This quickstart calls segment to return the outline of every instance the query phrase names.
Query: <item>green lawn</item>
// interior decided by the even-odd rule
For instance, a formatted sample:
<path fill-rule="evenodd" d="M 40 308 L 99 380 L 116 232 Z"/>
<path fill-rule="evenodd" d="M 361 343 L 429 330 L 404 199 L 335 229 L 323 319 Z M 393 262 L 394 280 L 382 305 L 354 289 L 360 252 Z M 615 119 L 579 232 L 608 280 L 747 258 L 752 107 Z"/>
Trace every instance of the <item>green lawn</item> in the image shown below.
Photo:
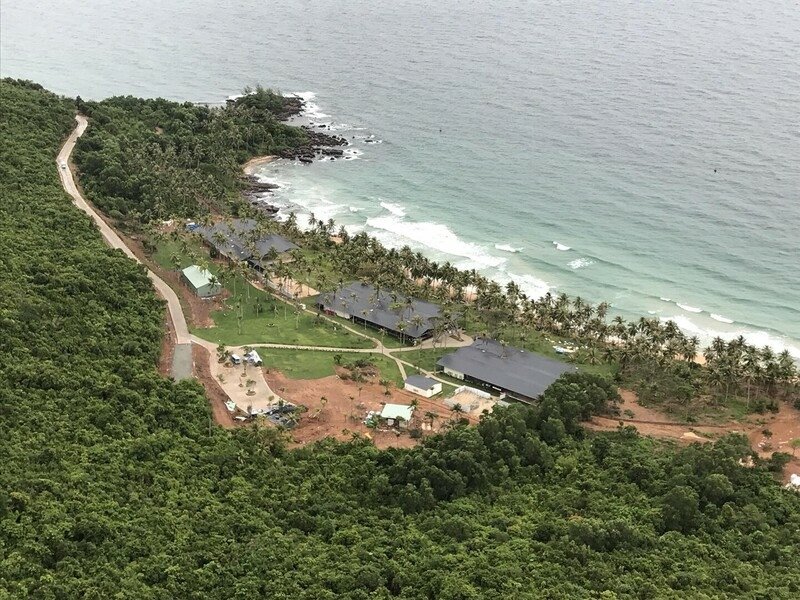
<path fill-rule="evenodd" d="M 193 263 L 193 255 L 201 261 L 210 262 L 208 251 L 199 239 L 184 234 L 182 241 L 178 241 L 167 238 L 159 241 L 156 245 L 156 251 L 152 254 L 152 258 L 158 265 L 166 270 L 176 270 L 176 262 L 172 258 L 177 258 L 180 264 L 180 268 L 184 268 Z M 212 268 L 212 271 L 216 272 L 216 269 Z"/>
<path fill-rule="evenodd" d="M 429 371 L 436 371 L 436 362 L 444 355 L 454 352 L 455 348 L 437 348 L 435 349 L 414 350 L 394 353 L 395 356 L 424 370 Z"/>
<path fill-rule="evenodd" d="M 207 340 L 228 345 L 241 345 L 257 343 L 275 343 L 350 348 L 371 348 L 375 345 L 368 340 L 347 331 L 343 328 L 304 312 L 298 312 L 294 306 L 252 286 L 242 276 L 223 281 L 224 287 L 232 295 L 226 300 L 226 309 L 212 312 L 211 316 L 216 326 L 211 328 L 192 328 L 192 333 Z M 188 238 L 187 244 L 169 239 L 160 242 L 152 258 L 164 269 L 175 270 L 174 256 L 179 259 L 182 268 L 192 263 L 191 253 L 207 262 L 210 270 L 215 274 L 220 275 L 220 265 L 209 260 L 207 249 L 196 239 Z M 236 309 L 241 302 L 241 311 Z M 240 313 L 242 317 L 240 324 L 238 317 Z"/>
<path fill-rule="evenodd" d="M 370 340 L 354 334 L 337 325 L 323 319 L 317 320 L 316 316 L 299 310 L 291 304 L 277 299 L 270 295 L 249 285 L 249 299 L 247 291 L 241 291 L 245 281 L 239 281 L 236 299 L 228 298 L 226 309 L 212 312 L 211 316 L 217 326 L 212 328 L 196 329 L 192 332 L 207 340 L 228 345 L 240 345 L 260 343 L 274 343 L 349 348 L 370 348 L 375 346 Z M 237 309 L 237 303 L 241 303 L 241 311 Z"/>
<path fill-rule="evenodd" d="M 370 359 L 380 371 L 380 377 L 391 380 L 397 387 L 403 387 L 403 382 L 399 369 L 393 360 L 380 354 L 348 353 L 338 353 L 330 351 L 322 351 L 258 348 L 258 352 L 267 368 L 279 370 L 288 377 L 292 379 L 318 379 L 335 374 L 335 356 L 340 355 L 342 365 L 361 359 Z"/>

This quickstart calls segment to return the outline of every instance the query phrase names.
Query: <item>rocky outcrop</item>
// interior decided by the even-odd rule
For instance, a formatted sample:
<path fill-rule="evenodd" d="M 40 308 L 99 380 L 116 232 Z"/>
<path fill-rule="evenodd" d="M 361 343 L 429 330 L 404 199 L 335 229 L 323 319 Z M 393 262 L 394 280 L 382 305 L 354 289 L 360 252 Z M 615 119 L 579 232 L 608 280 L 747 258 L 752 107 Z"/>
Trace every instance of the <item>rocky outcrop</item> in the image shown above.
<path fill-rule="evenodd" d="M 303 126 L 309 140 L 303 145 L 298 147 L 286 149 L 280 153 L 281 158 L 296 160 L 307 164 L 313 162 L 314 159 L 320 156 L 342 157 L 344 151 L 336 147 L 348 145 L 348 141 L 341 137 L 320 132 L 309 126 Z"/>

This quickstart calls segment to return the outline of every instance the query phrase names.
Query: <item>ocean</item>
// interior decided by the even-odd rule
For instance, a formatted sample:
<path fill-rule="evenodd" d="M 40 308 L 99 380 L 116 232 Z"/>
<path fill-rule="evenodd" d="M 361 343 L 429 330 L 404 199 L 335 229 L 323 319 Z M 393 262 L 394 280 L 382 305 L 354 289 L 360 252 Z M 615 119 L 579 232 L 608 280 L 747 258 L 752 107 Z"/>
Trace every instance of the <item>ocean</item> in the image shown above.
<path fill-rule="evenodd" d="M 366 230 L 388 245 L 404 245 L 459 267 L 478 270 L 502 282 L 514 279 L 531 296 L 551 291 L 612 303 L 612 312 L 633 320 L 643 315 L 675 320 L 682 329 L 703 339 L 744 335 L 750 343 L 788 349 L 800 359 L 800 13 L 794 0 L 718 0 L 653 3 L 628 0 L 462 1 L 333 2 L 318 0 L 255 1 L 157 0 L 33 0 L 22 3 L 3 2 L 0 17 L 0 73 L 35 80 L 58 93 L 97 99 L 118 93 L 212 102 L 258 83 L 307 98 L 309 109 L 303 120 L 348 138 L 348 159 L 302 165 L 280 161 L 263 167 L 262 177 L 282 184 L 275 201 L 300 213 L 339 222 L 353 231 Z"/>

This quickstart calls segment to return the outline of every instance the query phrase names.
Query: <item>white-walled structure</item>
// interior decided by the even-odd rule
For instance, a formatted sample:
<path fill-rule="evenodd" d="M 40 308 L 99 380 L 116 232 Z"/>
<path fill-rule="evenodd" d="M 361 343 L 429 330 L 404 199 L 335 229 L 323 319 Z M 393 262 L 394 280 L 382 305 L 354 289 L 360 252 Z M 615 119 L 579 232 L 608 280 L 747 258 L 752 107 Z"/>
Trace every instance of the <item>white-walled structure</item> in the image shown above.
<path fill-rule="evenodd" d="M 405 379 L 404 388 L 405 390 L 426 398 L 430 398 L 435 395 L 441 393 L 442 389 L 442 383 L 430 378 L 419 375 L 411 375 Z"/>

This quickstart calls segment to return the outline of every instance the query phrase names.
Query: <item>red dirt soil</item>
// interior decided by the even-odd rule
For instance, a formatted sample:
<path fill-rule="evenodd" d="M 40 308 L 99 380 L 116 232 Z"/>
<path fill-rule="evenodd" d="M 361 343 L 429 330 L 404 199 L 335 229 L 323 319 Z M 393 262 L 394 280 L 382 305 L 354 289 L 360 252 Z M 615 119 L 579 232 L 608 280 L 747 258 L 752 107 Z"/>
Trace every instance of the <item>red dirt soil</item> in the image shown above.
<path fill-rule="evenodd" d="M 165 308 L 163 317 L 164 331 L 162 339 L 161 349 L 157 365 L 159 373 L 164 377 L 170 377 L 172 374 L 172 364 L 176 340 L 172 323 L 167 310 Z"/>
<path fill-rule="evenodd" d="M 380 411 L 384 403 L 392 403 L 410 405 L 415 399 L 419 403 L 411 426 L 422 425 L 424 420 L 423 435 L 429 435 L 440 430 L 450 420 L 452 413 L 442 402 L 419 397 L 398 389 L 390 388 L 390 396 L 384 395 L 384 388 L 377 383 L 357 383 L 350 380 L 343 380 L 334 375 L 314 380 L 293 380 L 272 369 L 268 374 L 265 369 L 265 376 L 270 386 L 276 393 L 289 402 L 307 407 L 298 424 L 291 432 L 294 446 L 301 446 L 328 437 L 344 440 L 350 440 L 354 433 L 370 438 L 378 448 L 415 446 L 419 441 L 411 438 L 407 430 L 396 431 L 390 428 L 369 429 L 363 422 L 368 410 Z M 434 421 L 433 431 L 429 430 L 425 412 L 434 412 L 440 416 Z M 322 396 L 328 400 L 323 407 Z M 359 386 L 363 387 L 359 396 Z"/>
<path fill-rule="evenodd" d="M 654 409 L 641 406 L 635 393 L 629 390 L 619 389 L 624 402 L 621 408 L 633 412 L 633 418 L 624 417 L 620 418 L 594 417 L 586 426 L 591 429 L 601 431 L 613 431 L 621 424 L 635 427 L 640 434 L 653 437 L 674 439 L 682 443 L 709 442 L 728 433 L 743 433 L 747 436 L 753 449 L 763 458 L 768 458 L 777 451 L 793 454 L 789 443 L 792 439 L 800 437 L 800 411 L 783 402 L 777 414 L 751 415 L 749 421 L 733 422 L 723 425 L 710 425 L 677 423 L 669 420 L 669 416 Z M 800 473 L 800 451 L 797 456 L 792 458 L 784 470 L 783 480 L 787 482 L 792 473 Z M 772 436 L 766 436 L 761 432 L 765 430 L 771 432 Z"/>

